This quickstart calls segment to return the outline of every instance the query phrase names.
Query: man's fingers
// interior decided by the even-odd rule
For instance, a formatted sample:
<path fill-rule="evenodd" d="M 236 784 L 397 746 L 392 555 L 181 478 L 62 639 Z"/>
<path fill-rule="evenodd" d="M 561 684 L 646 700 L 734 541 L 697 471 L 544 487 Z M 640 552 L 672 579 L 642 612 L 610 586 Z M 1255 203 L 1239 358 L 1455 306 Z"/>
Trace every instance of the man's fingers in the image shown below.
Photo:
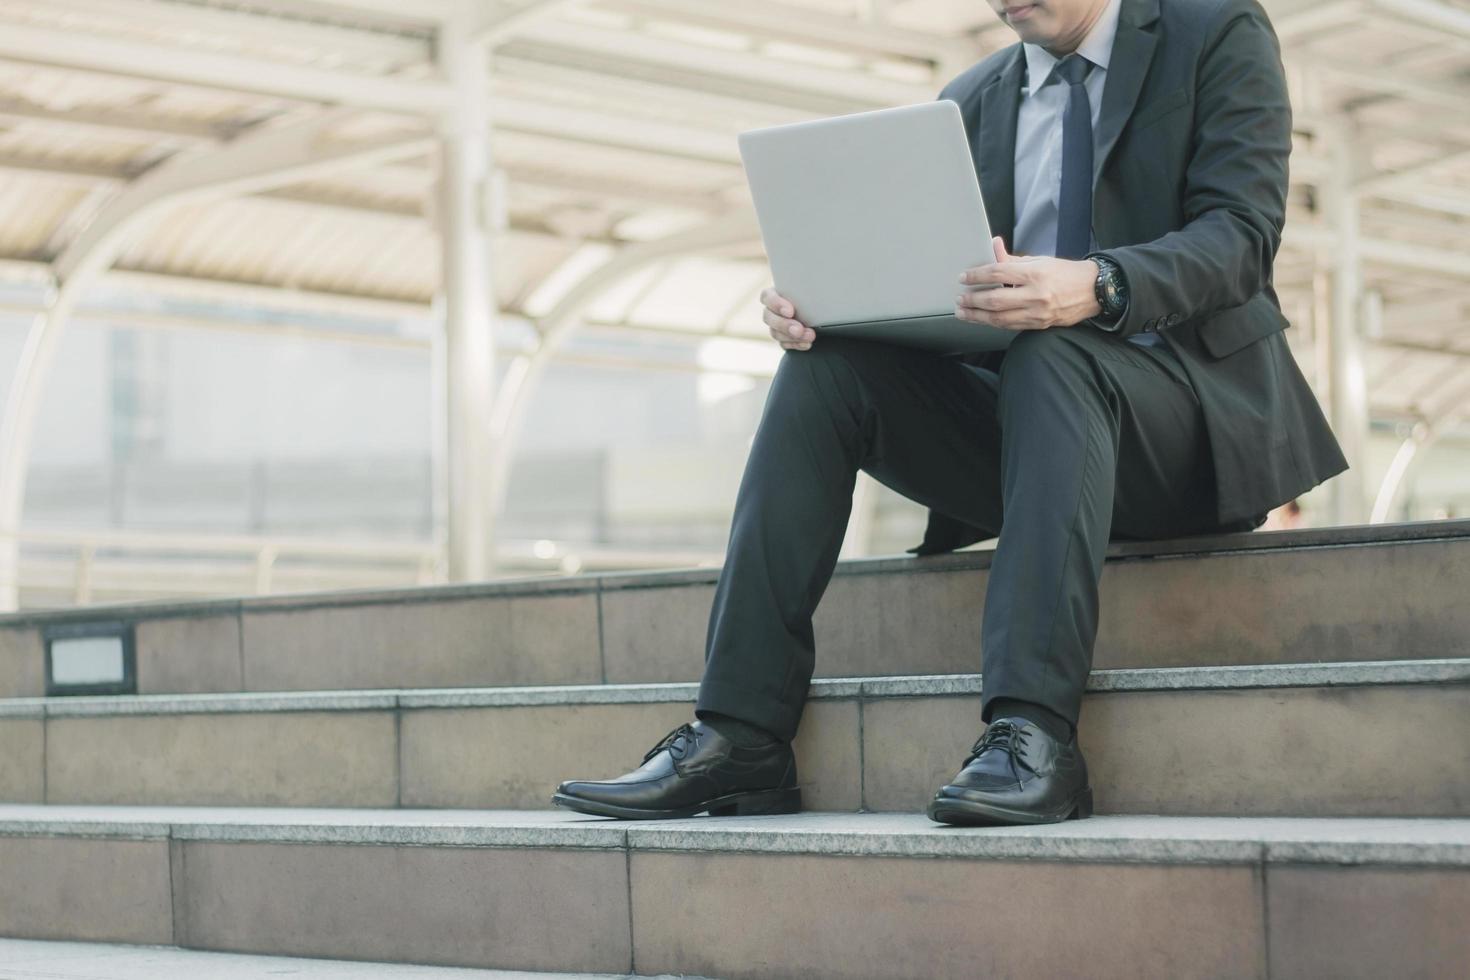
<path fill-rule="evenodd" d="M 804 329 L 804 325 L 798 321 L 781 315 L 775 311 L 768 308 L 763 313 L 763 320 L 768 327 L 789 331 L 791 328 Z"/>
<path fill-rule="evenodd" d="M 1013 331 L 1046 329 L 1050 324 L 1038 320 L 1033 314 L 1023 310 L 1014 310 L 995 313 L 983 313 L 972 310 L 956 312 L 956 317 L 962 320 Z"/>
<path fill-rule="evenodd" d="M 763 314 L 763 321 L 777 339 L 791 338 L 800 340 L 808 337 L 813 332 L 807 327 L 798 321 L 783 317 L 768 308 Z"/>
<path fill-rule="evenodd" d="M 794 317 L 795 311 L 791 303 L 776 292 L 773 288 L 767 287 L 760 293 L 760 302 L 767 309 L 785 317 Z"/>
<path fill-rule="evenodd" d="M 994 327 L 1011 330 L 1025 329 L 1025 324 L 1030 321 L 1021 314 L 1014 311 L 992 314 L 980 314 L 975 311 L 968 311 L 958 316 L 962 319 L 983 324 Z"/>
<path fill-rule="evenodd" d="M 808 350 L 815 338 L 815 333 L 808 328 L 802 337 L 792 337 L 785 328 L 772 327 L 769 331 L 772 338 L 784 349 Z"/>
<path fill-rule="evenodd" d="M 981 311 L 968 308 L 957 309 L 956 316 L 963 320 L 1015 331 L 1046 328 L 1047 324 L 1038 320 L 1034 312 L 1021 308 L 992 312 Z"/>
<path fill-rule="evenodd" d="M 961 294 L 957 297 L 960 306 L 986 312 L 996 312 L 1023 309 L 1035 303 L 1034 290 L 1029 287 L 1022 286 L 1011 289 L 999 289 Z"/>
<path fill-rule="evenodd" d="M 1020 285 L 1031 281 L 1035 273 L 1036 265 L 1025 260 L 1007 259 L 1006 261 L 984 266 L 973 267 L 964 271 L 960 277 L 960 282 L 967 284 L 982 285 Z"/>

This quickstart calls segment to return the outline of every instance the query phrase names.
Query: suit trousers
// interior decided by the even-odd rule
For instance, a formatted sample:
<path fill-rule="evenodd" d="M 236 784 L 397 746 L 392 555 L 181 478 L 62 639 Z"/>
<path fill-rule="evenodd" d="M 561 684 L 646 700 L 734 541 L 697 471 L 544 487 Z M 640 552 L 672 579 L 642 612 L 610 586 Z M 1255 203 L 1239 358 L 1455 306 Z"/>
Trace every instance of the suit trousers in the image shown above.
<path fill-rule="evenodd" d="M 859 469 L 907 498 L 999 536 L 988 579 L 982 624 L 983 721 L 989 722 L 991 701 L 1001 697 L 1037 703 L 1076 723 L 1100 615 L 1097 589 L 1109 539 L 1147 539 L 1218 531 L 1213 467 L 1200 406 L 1185 371 L 1169 350 L 1127 342 L 1087 325 L 1018 333 L 994 372 L 937 354 L 852 338 L 820 335 L 808 351 L 786 351 L 773 378 L 737 493 L 726 554 L 710 613 L 704 672 L 695 709 L 733 716 L 787 739 L 794 738 L 816 664 L 812 616 L 833 573 L 848 522 Z"/>

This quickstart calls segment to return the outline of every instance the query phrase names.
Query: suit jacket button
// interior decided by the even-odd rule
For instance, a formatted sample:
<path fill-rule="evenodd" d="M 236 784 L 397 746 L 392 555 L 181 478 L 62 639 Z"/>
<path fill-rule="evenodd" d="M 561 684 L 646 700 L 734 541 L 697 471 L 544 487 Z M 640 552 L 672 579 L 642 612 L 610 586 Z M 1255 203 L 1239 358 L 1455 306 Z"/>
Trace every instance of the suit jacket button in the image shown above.
<path fill-rule="evenodd" d="M 1153 331 L 1157 323 L 1157 319 L 1148 319 L 1143 325 L 1142 329 L 1145 331 Z"/>
<path fill-rule="evenodd" d="M 1170 314 L 1167 320 L 1167 325 L 1172 326 L 1181 321 L 1181 314 L 1177 313 Z"/>

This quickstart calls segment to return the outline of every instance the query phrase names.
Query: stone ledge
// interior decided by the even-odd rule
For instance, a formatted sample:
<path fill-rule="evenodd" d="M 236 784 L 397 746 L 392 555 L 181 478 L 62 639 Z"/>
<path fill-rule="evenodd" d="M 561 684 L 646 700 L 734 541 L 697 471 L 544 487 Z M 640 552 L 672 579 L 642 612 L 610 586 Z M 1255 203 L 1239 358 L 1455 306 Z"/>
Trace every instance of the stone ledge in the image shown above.
<path fill-rule="evenodd" d="M 459 688 L 406 690 L 398 694 L 398 705 L 405 708 L 456 708 L 553 705 L 563 704 L 654 703 L 694 702 L 699 685 L 692 683 L 651 683 L 647 684 L 611 684 L 486 688 Z"/>
<path fill-rule="evenodd" d="M 0 719 L 11 718 L 31 719 L 44 717 L 47 705 L 52 699 L 40 698 L 20 698 L 0 700 Z"/>
<path fill-rule="evenodd" d="M 637 822 L 609 820 L 562 811 L 466 811 L 0 805 L 0 837 L 70 837 L 228 842 L 321 843 L 381 846 L 544 848 L 709 853 L 747 853 L 1154 864 L 1266 864 L 1470 868 L 1470 820 L 1435 819 L 1106 816 L 1042 827 L 960 828 L 937 825 L 921 814 L 832 814 L 828 813 Z"/>
<path fill-rule="evenodd" d="M 1151 690 L 1190 690 L 1289 687 L 1320 687 L 1454 683 L 1470 681 L 1470 658 L 1433 658 L 1420 660 L 1254 665 L 1205 667 L 1129 668 L 1095 671 L 1089 680 L 1088 692 Z"/>
<path fill-rule="evenodd" d="M 695 683 L 667 683 L 407 690 L 291 692 L 243 694 L 142 695 L 35 698 L 0 701 L 0 716 L 21 718 L 144 715 L 471 708 L 602 704 L 693 703 L 699 687 Z M 1470 682 L 1470 657 L 1438 659 L 1224 667 L 1191 667 L 1099 670 L 1088 681 L 1088 693 L 1437 684 Z M 975 696 L 982 692 L 981 674 L 951 674 L 890 677 L 816 679 L 811 683 L 809 700 L 839 700 L 920 697 Z"/>
<path fill-rule="evenodd" d="M 1470 520 L 1351 526 L 1266 532 L 1259 531 L 1147 541 L 1113 541 L 1106 550 L 1107 562 L 1153 558 L 1207 557 L 1221 555 L 1370 546 L 1470 538 Z M 833 575 L 842 576 L 981 570 L 990 568 L 994 552 L 993 541 L 976 548 L 921 557 L 907 555 L 881 556 L 839 561 Z M 647 572 L 643 571 L 604 573 L 600 576 L 603 591 L 714 584 L 720 575 L 717 567 Z"/>
<path fill-rule="evenodd" d="M 616 848 L 626 847 L 624 828 L 610 822 L 586 823 L 582 816 L 568 811 L 467 810 L 463 811 L 348 808 L 317 808 L 0 804 L 0 837 L 34 836 L 186 840 L 224 842 L 268 842 L 438 846 Z"/>
<path fill-rule="evenodd" d="M 43 702 L 45 717 L 73 717 L 107 715 L 142 715 L 252 713 L 291 711 L 346 711 L 391 710 L 397 707 L 397 691 L 367 692 L 337 691 L 333 692 L 274 693 L 238 693 L 171 695 L 119 695 L 60 697 L 27 700 Z"/>
<path fill-rule="evenodd" d="M 90 604 L 85 606 L 27 610 L 11 613 L 0 614 L 0 628 L 45 626 L 56 623 L 106 621 L 129 621 L 220 616 L 237 616 L 241 606 L 240 598 L 216 598 L 212 599 L 181 599 L 145 600 Z"/>
<path fill-rule="evenodd" d="M 262 977 L 287 976 L 302 980 L 701 980 L 690 976 L 635 977 L 625 973 L 563 973 L 510 971 L 343 959 L 307 958 L 188 949 L 172 946 L 148 946 L 68 941 L 0 939 L 0 975 L 50 980 L 199 980 L 258 980 Z"/>
<path fill-rule="evenodd" d="M 1425 865 L 1470 867 L 1470 820 L 1439 819 L 1108 816 L 1039 827 L 964 828 L 941 826 L 918 814 L 813 814 L 790 817 L 739 818 L 746 826 L 689 820 L 629 827 L 628 846 L 636 850 L 717 851 L 1141 863 L 1293 863 Z"/>

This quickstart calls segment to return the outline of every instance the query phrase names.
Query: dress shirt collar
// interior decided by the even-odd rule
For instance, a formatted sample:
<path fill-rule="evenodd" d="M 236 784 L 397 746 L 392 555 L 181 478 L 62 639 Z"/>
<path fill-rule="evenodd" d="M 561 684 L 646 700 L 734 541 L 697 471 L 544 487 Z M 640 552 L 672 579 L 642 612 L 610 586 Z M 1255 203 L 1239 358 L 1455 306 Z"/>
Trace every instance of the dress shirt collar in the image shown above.
<path fill-rule="evenodd" d="M 1110 0 L 1091 30 L 1078 47 L 1076 52 L 1103 70 L 1108 68 L 1112 49 L 1118 28 L 1121 0 Z M 1033 92 L 1046 82 L 1059 59 L 1038 45 L 1024 42 L 1023 47 L 1027 65 L 1027 86 Z"/>

